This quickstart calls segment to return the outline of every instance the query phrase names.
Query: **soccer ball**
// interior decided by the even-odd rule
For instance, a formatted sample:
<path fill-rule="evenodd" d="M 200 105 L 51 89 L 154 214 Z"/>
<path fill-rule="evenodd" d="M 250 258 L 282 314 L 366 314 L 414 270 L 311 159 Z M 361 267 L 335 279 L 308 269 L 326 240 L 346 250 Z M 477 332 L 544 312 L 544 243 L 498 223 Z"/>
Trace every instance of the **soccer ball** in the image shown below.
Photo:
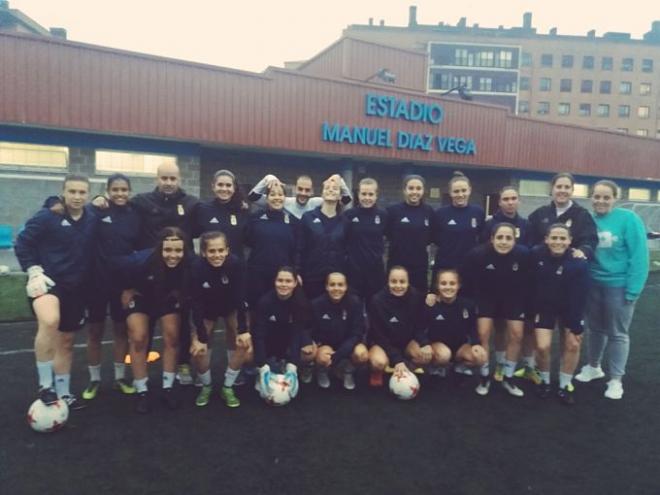
<path fill-rule="evenodd" d="M 283 374 L 271 374 L 270 377 L 268 390 L 264 398 L 269 405 L 276 406 L 282 406 L 288 404 L 291 400 L 291 381 Z"/>
<path fill-rule="evenodd" d="M 51 405 L 47 405 L 38 398 L 30 406 L 27 413 L 27 422 L 34 431 L 46 433 L 56 431 L 60 429 L 65 425 L 69 415 L 69 409 L 67 403 L 61 399 Z"/>
<path fill-rule="evenodd" d="M 392 375 L 389 381 L 389 389 L 398 399 L 405 400 L 410 400 L 416 397 L 420 389 L 420 384 L 418 379 L 415 374 L 407 370 L 403 371 L 395 371 Z"/>

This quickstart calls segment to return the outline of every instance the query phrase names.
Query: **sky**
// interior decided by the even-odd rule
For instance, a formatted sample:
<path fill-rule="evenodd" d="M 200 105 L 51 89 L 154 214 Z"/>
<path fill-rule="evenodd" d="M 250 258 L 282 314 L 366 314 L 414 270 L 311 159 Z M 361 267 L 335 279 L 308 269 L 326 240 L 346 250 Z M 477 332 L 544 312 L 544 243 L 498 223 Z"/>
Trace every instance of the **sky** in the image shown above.
<path fill-rule="evenodd" d="M 521 26 L 523 12 L 533 12 L 533 26 L 541 33 L 547 33 L 550 28 L 557 27 L 559 34 L 585 35 L 588 30 L 595 29 L 598 37 L 607 31 L 628 32 L 635 38 L 641 38 L 651 27 L 652 20 L 660 20 L 660 0 L 628 0 L 623 3 L 604 0 L 464 0 L 460 1 L 424 0 L 265 0 L 261 1 L 239 0 L 105 0 L 9 0 L 11 8 L 19 9 L 44 27 L 64 27 L 70 40 L 250 71 L 260 72 L 269 66 L 283 66 L 284 61 L 307 60 L 340 38 L 343 28 L 351 24 L 367 24 L 370 17 L 377 23 L 382 19 L 389 26 L 407 26 L 409 5 L 416 5 L 418 24 L 435 24 L 442 22 L 455 25 L 461 17 L 466 17 L 468 25 L 476 23 L 483 27 Z"/>

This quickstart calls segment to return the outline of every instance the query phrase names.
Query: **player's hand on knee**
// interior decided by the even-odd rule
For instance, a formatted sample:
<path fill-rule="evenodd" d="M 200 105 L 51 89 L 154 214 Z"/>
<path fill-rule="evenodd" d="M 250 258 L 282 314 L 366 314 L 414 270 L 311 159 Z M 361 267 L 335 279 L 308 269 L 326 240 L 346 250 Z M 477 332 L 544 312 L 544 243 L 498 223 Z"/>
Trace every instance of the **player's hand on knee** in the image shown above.
<path fill-rule="evenodd" d="M 44 273 L 43 268 L 39 265 L 34 265 L 27 269 L 28 281 L 26 285 L 26 291 L 29 298 L 37 298 L 48 293 L 51 288 L 55 286 L 55 282 Z"/>
<path fill-rule="evenodd" d="M 314 348 L 313 344 L 308 344 L 310 345 L 303 346 L 301 349 L 301 353 L 304 358 L 308 358 L 313 356 L 314 352 Z"/>
<path fill-rule="evenodd" d="M 129 308 L 131 303 L 134 299 L 135 295 L 139 294 L 136 290 L 132 289 L 127 289 L 122 292 L 121 297 L 121 303 L 123 308 L 125 309 Z"/>
<path fill-rule="evenodd" d="M 431 345 L 426 345 L 422 347 L 421 346 L 420 351 L 422 359 L 425 363 L 430 362 L 433 356 L 433 353 Z"/>
<path fill-rule="evenodd" d="M 252 346 L 252 341 L 250 332 L 246 332 L 236 335 L 236 347 L 242 350 L 249 351 Z"/>
<path fill-rule="evenodd" d="M 190 349 L 189 350 L 190 354 L 194 357 L 203 356 L 207 354 L 208 350 L 208 344 L 202 342 L 195 338 L 194 338 L 191 343 Z"/>

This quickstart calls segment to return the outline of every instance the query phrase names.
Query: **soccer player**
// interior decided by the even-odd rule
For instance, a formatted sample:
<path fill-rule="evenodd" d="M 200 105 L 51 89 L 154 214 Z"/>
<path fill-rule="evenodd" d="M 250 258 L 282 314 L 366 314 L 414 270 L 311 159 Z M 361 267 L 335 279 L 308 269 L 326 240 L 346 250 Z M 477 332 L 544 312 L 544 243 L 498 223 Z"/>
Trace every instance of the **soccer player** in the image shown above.
<path fill-rule="evenodd" d="M 437 247 L 434 265 L 434 272 L 443 269 L 455 269 L 459 267 L 467 253 L 479 243 L 479 237 L 484 225 L 485 213 L 481 207 L 469 204 L 470 195 L 472 191 L 469 179 L 460 172 L 455 172 L 449 183 L 449 193 L 451 200 L 451 205 L 438 208 L 434 214 L 433 240 Z"/>
<path fill-rule="evenodd" d="M 374 296 L 368 308 L 369 324 L 367 339 L 369 346 L 369 360 L 371 368 L 370 386 L 383 386 L 383 371 L 392 365 L 394 372 L 409 371 L 406 361 L 410 360 L 415 368 L 430 364 L 432 357 L 432 349 L 426 333 L 424 317 L 424 296 L 411 285 L 407 269 L 400 266 L 394 266 L 389 269 L 386 286 Z"/>
<path fill-rule="evenodd" d="M 431 363 L 432 367 L 447 367 L 451 362 L 471 367 L 480 367 L 487 362 L 488 356 L 485 350 L 480 344 L 479 336 L 477 330 L 477 317 L 475 305 L 471 300 L 458 296 L 461 284 L 458 272 L 453 269 L 444 269 L 437 272 L 435 280 L 435 297 L 427 302 L 426 315 L 428 337 L 433 353 Z"/>
<path fill-rule="evenodd" d="M 366 331 L 362 303 L 357 296 L 348 294 L 348 283 L 345 275 L 339 272 L 333 272 L 328 275 L 326 279 L 325 293 L 312 301 L 313 313 L 314 318 L 311 336 L 314 349 L 314 358 L 317 369 L 317 382 L 320 388 L 326 388 L 330 387 L 329 369 L 333 368 L 342 375 L 344 388 L 352 391 L 355 387 L 354 373 L 355 367 L 366 363 L 368 359 L 368 351 L 363 342 Z"/>
<path fill-rule="evenodd" d="M 302 175 L 296 178 L 295 193 L 295 197 L 286 197 L 284 201 L 284 210 L 298 219 L 301 219 L 304 213 L 311 211 L 320 206 L 323 201 L 322 197 L 312 197 L 313 191 L 312 179 L 307 175 Z M 253 188 L 247 197 L 252 201 L 263 206 L 263 200 L 262 198 L 270 184 L 282 182 L 275 176 L 269 173 L 258 183 Z M 349 204 L 352 200 L 350 192 L 343 179 L 339 174 L 335 174 L 329 178 L 334 180 L 339 184 L 341 195 L 341 204 Z"/>
<path fill-rule="evenodd" d="M 346 244 L 347 222 L 346 217 L 340 214 L 340 187 L 335 179 L 331 178 L 324 182 L 322 195 L 323 201 L 321 206 L 304 214 L 300 223 L 299 257 L 304 291 L 308 298 L 313 299 L 324 293 L 325 280 L 328 274 L 335 271 L 344 273 L 346 269 Z"/>
<path fill-rule="evenodd" d="M 411 285 L 423 293 L 427 293 L 428 283 L 428 266 L 429 262 L 428 247 L 432 240 L 433 226 L 433 208 L 424 203 L 425 180 L 419 175 L 408 175 L 403 182 L 403 190 L 404 202 L 387 207 L 388 216 L 386 232 L 389 243 L 388 264 L 388 270 L 395 266 L 403 266 L 407 271 Z"/>
<path fill-rule="evenodd" d="M 387 213 L 376 205 L 378 197 L 378 184 L 373 178 L 364 178 L 359 182 L 358 197 L 359 205 L 344 212 L 347 219 L 347 232 L 346 236 L 348 260 L 348 269 L 347 273 L 351 288 L 366 302 L 370 301 L 371 297 L 385 285 L 384 252 L 384 238 L 387 221 Z"/>
<path fill-rule="evenodd" d="M 508 393 L 515 397 L 523 397 L 523 391 L 514 384 L 512 379 L 520 351 L 525 316 L 526 300 L 529 284 L 529 252 L 527 248 L 515 243 L 515 228 L 512 224 L 502 223 L 494 227 L 490 243 L 478 246 L 470 251 L 464 260 L 460 272 L 465 284 L 469 286 L 467 293 L 473 295 L 478 311 L 477 325 L 482 346 L 489 355 L 491 336 L 496 318 L 506 321 L 507 341 L 503 386 Z M 481 379 L 476 391 L 481 396 L 487 395 L 490 389 L 489 366 L 487 361 L 480 368 Z"/>
<path fill-rule="evenodd" d="M 607 349 L 606 362 L 610 377 L 604 396 L 613 400 L 621 399 L 623 395 L 622 379 L 624 375 L 630 348 L 630 329 L 636 302 L 641 293 L 647 278 L 649 269 L 649 257 L 644 223 L 632 210 L 614 207 L 619 189 L 613 181 L 603 180 L 595 184 L 592 195 L 593 217 L 597 227 L 599 242 L 594 258 L 590 264 L 590 272 L 593 283 L 588 295 L 586 315 L 588 342 L 588 363 L 575 378 L 579 381 L 588 382 L 605 376 L 601 364 Z"/>
<path fill-rule="evenodd" d="M 262 297 L 257 306 L 256 319 L 252 327 L 255 365 L 259 367 L 259 376 L 254 387 L 265 397 L 265 378 L 270 372 L 285 373 L 292 389 L 291 396 L 296 396 L 298 388 L 297 369 L 299 364 L 312 362 L 314 356 L 312 343 L 305 343 L 304 335 L 308 332 L 313 320 L 311 306 L 298 282 L 298 275 L 292 267 L 282 267 L 277 271 L 274 281 L 274 289 Z"/>
<path fill-rule="evenodd" d="M 22 269 L 28 273 L 28 280 L 26 289 L 30 304 L 37 320 L 37 334 L 35 338 L 35 349 L 36 363 L 39 380 L 39 398 L 47 405 L 53 404 L 61 397 L 73 410 L 82 408 L 86 405 L 70 392 L 70 382 L 75 332 L 85 325 L 85 295 L 90 286 L 88 278 L 93 261 L 97 219 L 85 206 L 89 192 L 89 180 L 86 176 L 72 174 L 65 177 L 62 192 L 64 215 L 55 213 L 46 208 L 42 209 L 26 222 L 25 227 L 17 237 L 15 252 Z"/>
<path fill-rule="evenodd" d="M 177 409 L 179 402 L 173 389 L 182 316 L 189 302 L 190 292 L 190 275 L 189 258 L 192 254 L 188 247 L 189 244 L 183 231 L 176 227 L 167 227 L 160 233 L 160 239 L 155 248 L 139 251 L 127 257 L 121 258 L 118 262 L 124 281 L 122 297 L 122 303 L 126 311 L 130 355 L 135 387 L 137 392 L 136 411 L 140 413 L 150 412 L 150 403 L 148 395 L 147 352 L 150 329 L 155 321 L 159 321 L 163 337 L 163 371 L 162 376 L 163 400 L 168 408 Z"/>
<path fill-rule="evenodd" d="M 124 358 L 128 352 L 128 341 L 124 311 L 121 305 L 121 283 L 113 268 L 113 259 L 118 256 L 130 255 L 136 247 L 140 233 L 140 218 L 129 202 L 131 187 L 130 178 L 118 173 L 107 178 L 106 193 L 109 206 L 106 210 L 94 209 L 99 220 L 96 247 L 96 253 L 93 270 L 94 289 L 88 292 L 88 321 L 87 352 L 90 380 L 89 384 L 82 394 L 84 400 L 93 400 L 97 395 L 101 381 L 101 345 L 108 308 L 113 324 L 114 388 L 124 394 L 135 394 L 135 389 L 125 378 L 125 369 Z"/>
<path fill-rule="evenodd" d="M 233 386 L 244 362 L 252 360 L 252 343 L 246 320 L 247 307 L 245 285 L 245 264 L 239 257 L 231 254 L 226 235 L 218 230 L 203 233 L 200 239 L 200 247 L 201 257 L 195 257 L 192 264 L 191 275 L 191 301 L 192 325 L 190 351 L 202 386 L 196 400 L 196 405 L 202 407 L 208 404 L 212 391 L 210 364 L 213 330 L 218 317 L 224 317 L 226 335 L 233 335 L 235 351 L 231 353 L 220 394 L 227 406 L 232 408 L 240 406 L 240 401 L 234 393 Z"/>
<path fill-rule="evenodd" d="M 583 328 L 583 316 L 589 283 L 589 274 L 586 260 L 582 258 L 574 258 L 570 252 L 571 237 L 570 230 L 564 224 L 558 223 L 550 226 L 546 235 L 544 245 L 535 246 L 532 251 L 532 290 L 533 296 L 532 311 L 536 340 L 536 360 L 541 382 L 538 386 L 538 395 L 544 399 L 551 394 L 550 378 L 551 350 L 552 338 L 556 327 L 559 331 L 561 351 L 558 395 L 563 404 L 571 405 L 575 403 L 572 377 L 579 360 Z"/>

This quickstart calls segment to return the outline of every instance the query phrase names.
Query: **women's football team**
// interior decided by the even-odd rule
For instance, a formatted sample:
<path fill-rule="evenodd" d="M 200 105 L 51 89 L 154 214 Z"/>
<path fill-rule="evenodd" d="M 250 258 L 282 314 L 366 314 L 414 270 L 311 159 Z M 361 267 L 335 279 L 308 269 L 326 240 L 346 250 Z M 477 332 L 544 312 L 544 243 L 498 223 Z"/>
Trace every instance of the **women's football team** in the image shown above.
<path fill-rule="evenodd" d="M 123 394 L 135 395 L 138 413 L 151 411 L 147 356 L 156 323 L 162 332 L 162 401 L 172 410 L 180 405 L 175 385 L 177 364 L 190 362 L 196 371 L 199 390 L 195 403 L 203 408 L 212 399 L 211 352 L 217 319 L 223 318 L 228 360 L 219 395 L 229 408 L 241 405 L 234 389 L 251 375 L 262 398 L 268 397 L 268 376 L 283 374 L 294 396 L 298 389 L 297 379 L 309 384 L 315 373 L 318 386 L 327 389 L 336 375 L 348 391 L 354 389 L 356 368 L 370 368 L 369 386 L 382 386 L 386 372 L 412 372 L 444 375 L 449 367 L 457 373 L 478 375 L 477 394 L 486 396 L 495 380 L 513 398 L 525 395 L 514 376 L 532 379 L 541 399 L 554 395 L 550 377 L 552 338 L 558 333 L 561 354 L 556 394 L 565 405 L 576 402 L 572 378 L 584 383 L 604 377 L 603 360 L 609 376 L 604 397 L 621 399 L 633 312 L 649 272 L 645 227 L 634 211 L 615 207 L 619 186 L 605 179 L 593 186 L 592 213 L 572 200 L 574 178 L 563 172 L 551 179 L 551 204 L 538 208 L 526 219 L 518 214 L 518 190 L 508 185 L 499 192 L 499 210 L 488 220 L 480 207 L 470 203 L 471 185 L 467 176 L 456 172 L 449 182 L 450 205 L 434 209 L 424 202 L 425 179 L 415 174 L 403 181 L 403 201 L 384 209 L 377 207 L 378 183 L 369 177 L 359 182 L 356 207 L 342 211 L 347 189 L 337 174 L 324 181 L 320 198 L 302 194 L 286 199 L 284 185 L 272 175 L 260 183 L 261 207 L 250 212 L 233 174 L 223 169 L 213 176 L 213 201 L 197 204 L 191 233 L 174 226 L 163 227 L 155 247 L 136 251 L 141 219 L 130 203 L 131 179 L 119 173 L 108 178 L 104 208 L 88 203 L 89 179 L 73 174 L 64 179 L 60 209 L 44 207 L 29 220 L 17 238 L 16 255 L 28 276 L 27 293 L 38 324 L 35 347 L 40 399 L 48 405 L 63 399 L 75 410 L 96 397 L 101 381 L 101 340 L 108 307 L 114 330 L 114 387 Z M 74 333 L 88 321 L 88 354 L 90 382 L 80 401 L 69 391 Z M 576 375 L 585 328 L 588 342 L 587 363 Z M 128 353 L 134 382 L 126 380 L 124 356 Z M 429 291 L 429 246 L 436 246 Z M 488 362 L 493 341 L 496 366 L 493 373 Z M 192 237 L 199 237 L 199 256 L 192 251 Z M 305 176 L 300 179 L 311 191 L 311 180 Z"/>

